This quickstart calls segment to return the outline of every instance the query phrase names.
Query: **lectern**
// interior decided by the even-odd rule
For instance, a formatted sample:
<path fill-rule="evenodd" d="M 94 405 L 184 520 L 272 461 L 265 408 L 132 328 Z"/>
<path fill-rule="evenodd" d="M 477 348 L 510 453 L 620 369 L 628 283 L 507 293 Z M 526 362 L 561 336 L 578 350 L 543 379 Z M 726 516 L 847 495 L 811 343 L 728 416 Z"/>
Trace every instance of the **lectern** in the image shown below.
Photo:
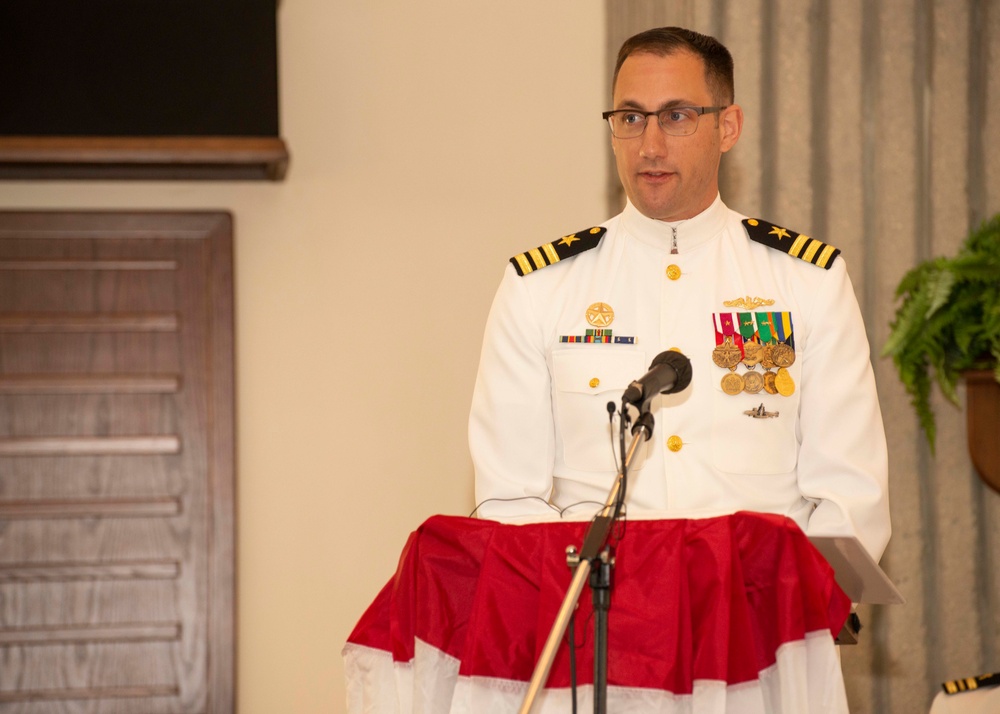
<path fill-rule="evenodd" d="M 811 542 L 793 521 L 778 515 L 744 512 L 698 519 L 630 520 L 616 548 L 615 599 L 608 625 L 608 710 L 618 712 L 768 712 L 846 712 L 846 700 L 834 638 L 842 632 L 853 602 L 898 602 L 900 594 L 853 538 L 828 538 Z M 587 522 L 556 522 L 513 525 L 460 517 L 434 516 L 421 525 L 404 546 L 397 571 L 362 616 L 344 648 L 350 712 L 516 712 L 572 574 L 566 565 L 565 546 L 579 543 Z M 535 711 L 569 713 L 569 656 L 564 647 L 557 657 Z M 581 711 L 588 711 L 593 668 L 587 627 L 579 627 L 577 674 Z M 583 624 L 592 616 L 592 605 L 581 597 L 576 619 Z"/>

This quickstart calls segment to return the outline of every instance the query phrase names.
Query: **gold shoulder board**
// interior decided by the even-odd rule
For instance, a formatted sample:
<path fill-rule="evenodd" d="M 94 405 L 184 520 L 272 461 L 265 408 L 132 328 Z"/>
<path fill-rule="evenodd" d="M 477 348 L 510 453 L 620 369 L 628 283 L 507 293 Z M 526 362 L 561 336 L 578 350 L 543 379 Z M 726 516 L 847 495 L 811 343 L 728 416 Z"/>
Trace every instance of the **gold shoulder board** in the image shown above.
<path fill-rule="evenodd" d="M 589 250 L 597 246 L 607 229 L 599 226 L 583 230 L 563 237 L 555 241 L 513 256 L 510 260 L 519 276 L 524 276 L 534 271 Z"/>
<path fill-rule="evenodd" d="M 749 218 L 742 221 L 750 239 L 762 244 L 823 268 L 829 270 L 841 250 L 811 237 L 775 225 L 761 219 Z"/>

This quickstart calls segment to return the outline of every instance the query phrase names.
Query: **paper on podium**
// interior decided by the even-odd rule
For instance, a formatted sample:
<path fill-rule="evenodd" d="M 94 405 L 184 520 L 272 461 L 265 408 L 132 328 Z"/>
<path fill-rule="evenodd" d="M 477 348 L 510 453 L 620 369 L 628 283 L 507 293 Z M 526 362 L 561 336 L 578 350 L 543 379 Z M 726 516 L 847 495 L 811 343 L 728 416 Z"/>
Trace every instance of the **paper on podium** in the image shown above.
<path fill-rule="evenodd" d="M 834 569 L 836 581 L 843 591 L 854 603 L 875 604 L 905 604 L 905 598 L 855 537 L 847 536 L 809 536 L 810 541 Z"/>

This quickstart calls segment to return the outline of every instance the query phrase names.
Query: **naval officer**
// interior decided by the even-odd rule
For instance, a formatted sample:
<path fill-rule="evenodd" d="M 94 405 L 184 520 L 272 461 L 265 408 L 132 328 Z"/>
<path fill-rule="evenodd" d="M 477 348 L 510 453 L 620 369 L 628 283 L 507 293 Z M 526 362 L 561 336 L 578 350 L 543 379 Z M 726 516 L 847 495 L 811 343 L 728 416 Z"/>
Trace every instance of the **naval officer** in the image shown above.
<path fill-rule="evenodd" d="M 718 194 L 720 158 L 739 141 L 743 111 L 734 101 L 733 64 L 729 51 L 714 39 L 682 28 L 658 28 L 627 39 L 619 54 L 612 87 L 612 109 L 605 113 L 620 179 L 628 199 L 624 211 L 601 225 L 554 238 L 510 259 L 487 321 L 469 426 L 479 516 L 499 519 L 597 510 L 604 502 L 621 459 L 608 409 L 661 351 L 677 350 L 690 358 L 694 378 L 686 390 L 652 400 L 655 429 L 631 465 L 627 501 L 630 515 L 644 510 L 665 517 L 705 517 L 746 510 L 788 515 L 809 534 L 857 536 L 877 562 L 890 536 L 886 444 L 864 325 L 843 257 L 833 244 L 729 209 Z"/>

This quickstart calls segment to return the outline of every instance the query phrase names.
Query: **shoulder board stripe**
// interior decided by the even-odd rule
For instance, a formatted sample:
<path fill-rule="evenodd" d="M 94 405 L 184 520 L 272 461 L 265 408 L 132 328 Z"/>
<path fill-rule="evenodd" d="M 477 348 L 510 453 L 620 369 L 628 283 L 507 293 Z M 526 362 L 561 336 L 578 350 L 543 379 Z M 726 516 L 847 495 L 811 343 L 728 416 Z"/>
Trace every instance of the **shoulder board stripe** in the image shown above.
<path fill-rule="evenodd" d="M 519 276 L 524 276 L 534 271 L 556 263 L 564 259 L 574 256 L 597 246 L 607 230 L 602 227 L 594 227 L 565 236 L 556 241 L 548 243 L 513 256 L 510 260 Z"/>
<path fill-rule="evenodd" d="M 817 240 L 810 240 L 807 248 L 801 257 L 808 262 L 813 262 L 816 255 L 819 251 L 820 247 L 825 247 L 825 244 Z"/>
<path fill-rule="evenodd" d="M 540 269 L 549 263 L 543 258 L 541 251 L 542 248 L 536 248 L 529 251 L 530 256 L 534 265 L 536 269 Z"/>
<path fill-rule="evenodd" d="M 828 270 L 841 251 L 837 248 L 803 234 L 796 233 L 788 229 L 777 226 L 761 219 L 750 218 L 742 220 L 749 238 L 757 242 Z"/>
<path fill-rule="evenodd" d="M 811 240 L 808 236 L 799 235 L 788 250 L 789 255 L 796 257 L 800 255 L 807 242 Z"/>
<path fill-rule="evenodd" d="M 815 264 L 825 267 L 829 266 L 831 260 L 836 251 L 839 255 L 839 250 L 827 244 L 820 253 L 820 255 Z"/>
<path fill-rule="evenodd" d="M 523 275 L 533 270 L 524 254 L 519 254 L 510 260 L 515 261 L 515 267 L 519 275 Z"/>

